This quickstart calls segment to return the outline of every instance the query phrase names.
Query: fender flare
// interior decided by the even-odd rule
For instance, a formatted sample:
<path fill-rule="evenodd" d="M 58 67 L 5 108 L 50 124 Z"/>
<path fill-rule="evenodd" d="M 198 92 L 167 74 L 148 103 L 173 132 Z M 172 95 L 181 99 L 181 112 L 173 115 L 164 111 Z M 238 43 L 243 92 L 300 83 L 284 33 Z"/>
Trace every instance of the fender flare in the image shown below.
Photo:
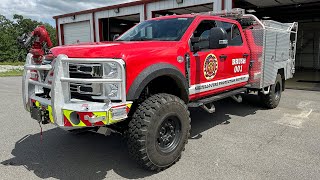
<path fill-rule="evenodd" d="M 187 81 L 185 76 L 174 66 L 170 64 L 164 63 L 159 63 L 148 67 L 141 72 L 135 79 L 131 85 L 128 92 L 127 97 L 127 99 L 132 101 L 138 99 L 140 95 L 146 86 L 153 80 L 158 77 L 163 76 L 168 76 L 174 79 L 176 83 L 180 89 L 183 97 L 181 97 L 184 101 L 188 101 L 189 90 Z"/>

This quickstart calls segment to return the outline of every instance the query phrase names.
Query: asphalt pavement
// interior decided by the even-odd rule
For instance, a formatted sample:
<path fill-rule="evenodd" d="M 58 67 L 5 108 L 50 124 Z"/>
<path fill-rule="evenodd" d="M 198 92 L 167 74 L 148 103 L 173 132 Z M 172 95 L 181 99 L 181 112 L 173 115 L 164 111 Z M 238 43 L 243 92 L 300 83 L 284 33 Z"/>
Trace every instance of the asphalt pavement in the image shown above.
<path fill-rule="evenodd" d="M 216 104 L 216 113 L 209 114 L 200 109 L 191 109 L 192 127 L 191 136 L 180 161 L 170 168 L 164 171 L 156 173 L 146 171 L 142 169 L 133 161 L 129 159 L 125 142 L 119 135 L 115 134 L 106 137 L 100 134 L 88 133 L 81 135 L 73 135 L 58 128 L 53 125 L 47 125 L 43 127 L 43 140 L 40 139 L 40 127 L 23 108 L 21 94 L 21 77 L 0 78 L 0 138 L 1 142 L 0 149 L 0 179 L 94 179 L 98 180 L 105 179 L 136 179 L 140 178 L 153 179 L 249 179 L 320 179 L 320 92 L 312 91 L 293 90 L 289 89 L 284 92 L 279 107 L 272 110 L 265 109 L 260 106 L 255 96 L 247 96 L 244 102 L 239 104 L 230 99 L 223 100 Z"/>

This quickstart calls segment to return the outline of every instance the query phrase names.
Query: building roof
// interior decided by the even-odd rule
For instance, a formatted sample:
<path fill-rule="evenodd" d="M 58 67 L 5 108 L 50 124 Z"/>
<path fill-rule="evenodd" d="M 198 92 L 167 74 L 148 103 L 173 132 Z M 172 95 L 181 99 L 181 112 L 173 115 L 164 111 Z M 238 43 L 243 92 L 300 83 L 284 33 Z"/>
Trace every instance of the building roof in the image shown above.
<path fill-rule="evenodd" d="M 109 6 L 102 7 L 93 9 L 86 10 L 70 13 L 54 16 L 52 17 L 55 19 L 66 17 L 72 16 L 76 15 L 85 14 L 96 12 L 108 10 L 120 8 L 132 6 L 140 5 L 149 3 L 159 1 L 161 0 L 136 0 L 134 1 L 128 2 L 120 4 L 117 4 Z"/>

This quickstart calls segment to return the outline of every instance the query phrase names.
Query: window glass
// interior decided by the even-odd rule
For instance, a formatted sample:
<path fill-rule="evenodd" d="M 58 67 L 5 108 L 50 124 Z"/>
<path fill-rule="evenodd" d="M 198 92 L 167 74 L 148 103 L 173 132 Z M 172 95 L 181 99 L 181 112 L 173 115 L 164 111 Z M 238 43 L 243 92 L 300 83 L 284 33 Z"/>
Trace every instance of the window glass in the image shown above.
<path fill-rule="evenodd" d="M 208 38 L 209 37 L 209 33 L 212 28 L 215 27 L 216 27 L 215 22 L 216 21 L 209 20 L 205 20 L 203 21 L 199 24 L 197 28 L 194 32 L 194 37 L 201 37 L 206 38 L 206 37 Z"/>
<path fill-rule="evenodd" d="M 193 18 L 173 18 L 169 19 L 158 19 L 146 21 L 143 22 L 131 29 L 118 38 L 117 41 L 179 41 L 193 20 Z"/>
<path fill-rule="evenodd" d="M 244 43 L 243 42 L 240 31 L 237 25 L 232 23 L 217 21 L 217 25 L 218 27 L 222 27 L 227 33 L 228 41 L 228 45 L 231 46 L 240 46 Z"/>
<path fill-rule="evenodd" d="M 216 27 L 215 21 L 209 20 L 205 20 L 200 23 L 195 31 L 194 30 L 193 37 L 197 38 L 206 39 L 207 39 L 206 41 L 202 41 L 198 43 L 194 43 L 200 47 L 209 47 L 209 38 L 210 30 L 214 27 Z"/>

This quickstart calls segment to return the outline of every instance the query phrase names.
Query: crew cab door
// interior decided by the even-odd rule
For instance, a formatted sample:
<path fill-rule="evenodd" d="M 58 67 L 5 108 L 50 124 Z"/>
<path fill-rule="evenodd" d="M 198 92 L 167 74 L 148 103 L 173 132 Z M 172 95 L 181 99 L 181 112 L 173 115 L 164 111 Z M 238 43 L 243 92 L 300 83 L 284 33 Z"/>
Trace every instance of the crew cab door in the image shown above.
<path fill-rule="evenodd" d="M 201 49 L 198 51 L 194 51 L 192 46 L 196 45 L 191 43 L 190 68 L 190 86 L 189 90 L 190 94 L 190 99 L 192 100 L 219 93 L 228 90 L 234 89 L 243 86 L 247 83 L 249 77 L 248 73 L 249 67 L 249 50 L 244 41 L 243 35 L 238 24 L 214 20 L 205 19 L 200 21 L 197 27 L 193 33 L 193 37 L 198 37 L 201 39 L 207 39 L 210 33 L 210 29 L 214 27 L 221 27 L 227 32 L 228 38 L 228 45 L 226 48 L 216 49 Z M 207 47 L 206 43 L 210 43 L 207 41 L 203 41 L 197 46 Z"/>

